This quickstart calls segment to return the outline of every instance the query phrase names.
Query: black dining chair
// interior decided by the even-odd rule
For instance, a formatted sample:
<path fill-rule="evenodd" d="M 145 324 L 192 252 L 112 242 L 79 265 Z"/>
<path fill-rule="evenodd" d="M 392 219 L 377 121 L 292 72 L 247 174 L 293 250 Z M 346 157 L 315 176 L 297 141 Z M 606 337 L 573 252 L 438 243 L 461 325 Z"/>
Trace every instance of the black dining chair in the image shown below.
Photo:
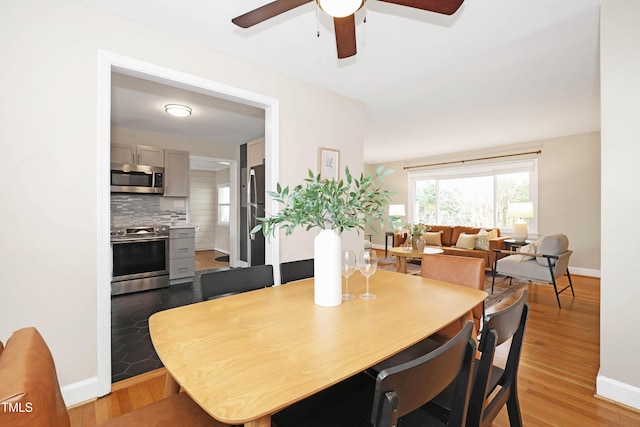
<path fill-rule="evenodd" d="M 478 348 L 481 353 L 480 359 L 476 361 L 473 376 L 473 386 L 469 403 L 466 427 L 488 427 L 506 404 L 511 427 L 522 427 L 522 421 L 517 392 L 517 376 L 523 340 L 528 314 L 528 306 L 526 302 L 527 293 L 525 289 L 516 302 L 501 310 L 484 317 L 483 328 Z M 424 408 L 429 412 L 436 413 L 446 412 L 450 408 L 453 397 L 453 390 L 449 388 Z M 496 367 L 493 363 L 496 347 L 511 340 L 505 368 Z"/>
<path fill-rule="evenodd" d="M 322 426 L 343 427 L 371 426 L 376 427 L 409 426 L 444 426 L 459 427 L 464 426 L 471 389 L 471 372 L 476 346 L 472 338 L 473 322 L 470 321 L 456 336 L 435 350 L 410 361 L 381 371 L 375 380 L 363 373 L 351 378 L 279 412 L 272 417 L 272 425 L 279 427 L 318 427 Z M 454 388 L 457 398 L 453 403 L 452 409 L 436 417 L 420 408 L 450 385 Z"/>
<path fill-rule="evenodd" d="M 487 315 L 483 323 L 484 327 L 479 346 L 482 355 L 474 375 L 474 382 L 467 421 L 467 426 L 490 426 L 497 415 L 506 404 L 511 427 L 522 427 L 522 420 L 517 391 L 517 377 L 525 330 L 528 317 L 527 293 L 526 289 L 517 301 L 511 305 L 497 312 Z M 511 340 L 506 364 L 504 369 L 493 364 L 493 352 L 490 348 L 484 349 L 485 343 L 490 341 L 485 337 L 490 331 L 494 331 L 497 335 L 496 347 Z"/>
<path fill-rule="evenodd" d="M 243 268 L 236 268 L 214 271 L 203 274 L 200 279 L 203 301 L 273 286 L 274 282 L 272 265 L 260 265 Z"/>
<path fill-rule="evenodd" d="M 280 268 L 281 284 L 313 277 L 314 275 L 314 260 L 313 258 L 307 259 L 281 263 Z"/>

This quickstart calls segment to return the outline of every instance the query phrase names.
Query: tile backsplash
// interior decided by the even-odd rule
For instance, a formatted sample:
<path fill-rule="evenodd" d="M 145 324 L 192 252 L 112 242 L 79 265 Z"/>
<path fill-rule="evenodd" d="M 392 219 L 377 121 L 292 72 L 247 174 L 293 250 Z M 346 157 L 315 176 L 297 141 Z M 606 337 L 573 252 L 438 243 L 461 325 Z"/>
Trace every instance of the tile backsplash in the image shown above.
<path fill-rule="evenodd" d="M 137 226 L 156 225 L 182 225 L 187 223 L 187 216 L 186 199 L 174 198 L 167 198 L 157 195 L 118 193 L 111 193 L 111 227 Z"/>

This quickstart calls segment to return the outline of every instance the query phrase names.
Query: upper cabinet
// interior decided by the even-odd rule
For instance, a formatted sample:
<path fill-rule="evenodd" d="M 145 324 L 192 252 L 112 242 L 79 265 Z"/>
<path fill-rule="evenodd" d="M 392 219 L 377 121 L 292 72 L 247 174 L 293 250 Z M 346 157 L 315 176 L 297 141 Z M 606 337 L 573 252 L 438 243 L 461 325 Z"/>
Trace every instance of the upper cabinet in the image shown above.
<path fill-rule="evenodd" d="M 164 167 L 166 166 L 165 159 L 165 149 L 150 146 L 136 145 L 137 163 L 141 165 Z"/>
<path fill-rule="evenodd" d="M 189 197 L 189 175 L 190 169 L 189 152 L 168 149 L 164 149 L 164 165 L 165 169 L 164 182 L 164 197 Z"/>
<path fill-rule="evenodd" d="M 157 147 L 142 145 L 130 145 L 113 143 L 111 146 L 111 163 L 115 163 L 134 164 L 151 166 L 164 167 L 165 165 L 165 150 Z"/>
<path fill-rule="evenodd" d="M 258 138 L 258 139 L 251 141 L 247 143 L 247 167 L 251 167 L 262 164 L 265 158 L 264 153 L 264 138 Z"/>

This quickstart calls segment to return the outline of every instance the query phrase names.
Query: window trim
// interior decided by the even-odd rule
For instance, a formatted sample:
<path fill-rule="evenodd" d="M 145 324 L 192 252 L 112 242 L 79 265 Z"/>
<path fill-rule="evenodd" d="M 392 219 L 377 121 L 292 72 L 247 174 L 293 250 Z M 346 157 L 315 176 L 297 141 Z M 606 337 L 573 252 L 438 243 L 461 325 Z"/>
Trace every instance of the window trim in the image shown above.
<path fill-rule="evenodd" d="M 537 236 L 539 232 L 538 221 L 539 216 L 538 201 L 538 158 L 525 159 L 505 161 L 495 161 L 478 164 L 443 167 L 432 167 L 408 172 L 407 176 L 408 190 L 407 194 L 408 198 L 408 211 L 407 220 L 411 223 L 415 222 L 415 214 L 416 202 L 415 185 L 416 181 L 428 179 L 434 179 L 438 180 L 443 179 L 488 176 L 494 176 L 499 173 L 519 172 L 530 171 L 530 180 L 529 184 L 530 200 L 533 203 L 535 216 L 530 219 L 528 227 L 529 234 Z M 500 227 L 501 235 L 509 235 L 513 233 L 513 229 Z M 494 179 L 493 191 L 495 196 L 497 190 L 496 185 L 496 180 Z M 436 192 L 439 185 L 437 181 L 436 186 Z M 494 224 L 496 219 L 494 216 Z"/>

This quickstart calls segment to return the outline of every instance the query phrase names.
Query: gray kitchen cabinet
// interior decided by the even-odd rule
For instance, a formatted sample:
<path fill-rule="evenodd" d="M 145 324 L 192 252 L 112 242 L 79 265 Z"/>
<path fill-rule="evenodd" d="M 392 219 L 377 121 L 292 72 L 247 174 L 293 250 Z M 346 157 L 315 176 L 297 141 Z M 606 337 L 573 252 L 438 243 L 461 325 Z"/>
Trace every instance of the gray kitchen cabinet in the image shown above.
<path fill-rule="evenodd" d="M 164 149 L 165 160 L 164 191 L 164 197 L 189 197 L 189 175 L 190 169 L 189 152 L 169 149 Z"/>
<path fill-rule="evenodd" d="M 137 159 L 137 163 L 141 165 L 145 165 L 163 167 L 165 166 L 165 156 L 164 149 L 156 147 L 140 145 L 136 146 Z"/>
<path fill-rule="evenodd" d="M 111 156 L 110 163 L 131 164 L 135 164 L 136 157 L 135 146 L 126 145 L 118 144 L 111 144 Z"/>
<path fill-rule="evenodd" d="M 169 257 L 170 261 L 169 276 L 170 284 L 176 284 L 190 282 L 192 281 L 195 273 L 195 227 L 191 226 L 170 227 Z"/>
<path fill-rule="evenodd" d="M 264 158 L 264 138 L 258 138 L 258 139 L 251 141 L 247 143 L 247 165 L 249 168 L 255 166 L 263 164 Z"/>
<path fill-rule="evenodd" d="M 134 164 L 150 166 L 164 167 L 165 159 L 165 150 L 161 148 L 144 145 L 132 145 L 113 143 L 111 146 L 111 163 L 115 163 Z"/>

